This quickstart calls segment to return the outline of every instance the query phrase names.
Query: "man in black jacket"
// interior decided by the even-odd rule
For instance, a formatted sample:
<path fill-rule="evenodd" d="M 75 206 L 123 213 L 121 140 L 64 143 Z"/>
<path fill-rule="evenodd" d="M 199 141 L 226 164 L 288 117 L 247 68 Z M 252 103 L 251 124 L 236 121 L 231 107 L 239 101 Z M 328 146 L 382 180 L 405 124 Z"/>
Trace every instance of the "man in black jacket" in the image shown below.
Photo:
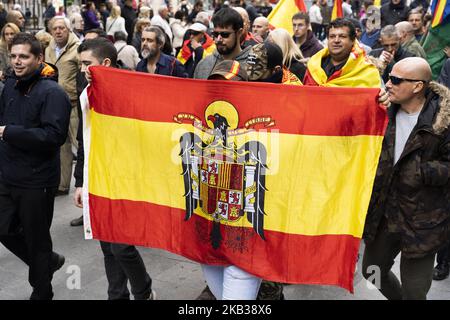
<path fill-rule="evenodd" d="M 124 5 L 122 9 L 122 16 L 125 20 L 125 28 L 128 34 L 127 44 L 131 44 L 133 37 L 134 31 L 134 27 L 137 16 L 136 11 L 133 9 L 132 4 L 132 0 L 124 0 Z"/>
<path fill-rule="evenodd" d="M 363 276 L 367 279 L 374 275 L 375 270 L 378 279 L 377 288 L 387 299 L 409 299 L 418 300 L 425 299 L 432 283 L 433 266 L 436 252 L 445 245 L 449 238 L 450 206 L 449 198 L 450 130 L 450 91 L 442 85 L 431 81 L 431 70 L 426 60 L 416 57 L 409 57 L 395 64 L 386 85 L 391 105 L 388 111 L 389 123 L 385 134 L 371 199 L 367 215 L 363 237 L 366 244 L 363 261 Z M 401 284 L 391 270 L 395 258 L 401 252 L 400 263 Z"/>
<path fill-rule="evenodd" d="M 29 266 L 29 281 L 33 289 L 30 299 L 52 299 L 53 295 L 51 283 L 53 273 L 64 264 L 64 257 L 53 252 L 50 231 L 54 207 L 54 199 L 60 179 L 60 166 L 59 151 L 67 136 L 71 106 L 68 96 L 58 84 L 55 68 L 43 63 L 42 49 L 38 40 L 32 35 L 20 33 L 13 38 L 11 53 L 11 63 L 15 73 L 6 82 L 0 103 L 0 242 Z"/>
<path fill-rule="evenodd" d="M 394 25 L 399 22 L 407 20 L 409 9 L 409 7 L 405 4 L 406 0 L 390 0 L 390 2 L 383 5 L 382 6 L 380 11 L 381 15 L 381 27 L 388 25 Z"/>

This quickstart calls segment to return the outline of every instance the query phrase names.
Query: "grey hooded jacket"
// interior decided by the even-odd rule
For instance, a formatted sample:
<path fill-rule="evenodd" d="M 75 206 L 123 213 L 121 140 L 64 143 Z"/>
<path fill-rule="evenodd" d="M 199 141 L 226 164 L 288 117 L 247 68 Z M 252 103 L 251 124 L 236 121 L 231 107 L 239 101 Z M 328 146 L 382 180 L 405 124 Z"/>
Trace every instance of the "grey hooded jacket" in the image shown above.
<path fill-rule="evenodd" d="M 206 57 L 199 62 L 194 72 L 193 78 L 198 79 L 207 79 L 210 74 L 217 63 L 223 60 L 223 56 L 219 54 L 216 49 L 212 54 Z M 237 61 L 242 65 L 246 65 L 246 61 L 251 47 L 249 46 L 242 50 L 235 59 Z"/>

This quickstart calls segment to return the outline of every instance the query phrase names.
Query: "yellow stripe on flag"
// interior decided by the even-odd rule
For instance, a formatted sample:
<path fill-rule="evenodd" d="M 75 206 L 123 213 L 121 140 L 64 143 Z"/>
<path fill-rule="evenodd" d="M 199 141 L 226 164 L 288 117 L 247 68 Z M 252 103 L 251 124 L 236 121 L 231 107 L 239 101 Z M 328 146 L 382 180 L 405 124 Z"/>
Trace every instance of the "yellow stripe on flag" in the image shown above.
<path fill-rule="evenodd" d="M 293 36 L 292 19 L 293 15 L 300 11 L 297 6 L 294 0 L 280 0 L 275 7 L 271 12 L 267 18 L 268 18 L 270 25 L 276 28 L 283 28 L 287 30 Z"/>
<path fill-rule="evenodd" d="M 440 24 L 441 20 L 443 16 L 444 11 L 447 4 L 447 1 L 443 0 L 440 1 L 439 0 L 435 0 L 435 1 L 439 1 L 437 6 L 437 8 L 434 16 L 432 22 L 432 28 L 433 28 Z"/>
<path fill-rule="evenodd" d="M 269 156 L 283 154 L 283 157 L 270 158 L 267 162 L 269 169 L 266 179 L 266 200 L 264 229 L 303 235 L 348 234 L 361 238 L 367 207 L 362 206 L 370 198 L 375 171 L 383 137 L 372 136 L 336 137 L 253 132 L 235 140 L 238 147 L 247 141 L 256 140 L 263 142 L 267 149 Z M 181 163 L 179 138 L 186 132 L 192 131 L 193 126 L 173 123 L 149 122 L 103 115 L 92 111 L 92 118 L 91 146 L 89 164 L 89 189 L 92 194 L 112 199 L 123 199 L 148 202 L 181 209 L 185 209 L 184 186 Z M 251 227 L 245 216 L 238 221 L 228 223 Z M 198 207 L 196 213 L 209 219 Z M 360 176 L 361 172 L 367 172 L 367 176 Z M 280 212 L 291 212 L 282 216 Z M 285 150 L 291 150 L 288 156 Z M 349 202 L 345 199 L 356 199 Z"/>

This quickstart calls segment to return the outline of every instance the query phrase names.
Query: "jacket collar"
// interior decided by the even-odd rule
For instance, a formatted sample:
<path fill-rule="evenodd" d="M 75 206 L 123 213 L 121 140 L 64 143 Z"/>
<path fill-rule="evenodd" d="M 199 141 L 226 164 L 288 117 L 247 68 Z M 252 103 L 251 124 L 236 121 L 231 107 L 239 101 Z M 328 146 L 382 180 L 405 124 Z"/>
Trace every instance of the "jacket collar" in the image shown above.
<path fill-rule="evenodd" d="M 417 128 L 428 128 L 437 134 L 440 134 L 450 126 L 450 90 L 446 87 L 436 82 L 432 81 L 429 86 L 426 96 L 426 100 L 425 105 L 420 114 L 418 119 Z M 393 119 L 401 106 L 394 104 L 388 110 L 389 119 Z"/>
<path fill-rule="evenodd" d="M 75 33 L 71 31 L 69 34 L 68 42 L 67 42 L 66 46 L 62 49 L 58 59 L 62 56 L 64 52 L 68 50 L 73 46 L 79 43 L 80 42 L 79 38 L 75 35 Z M 55 41 L 56 40 L 52 39 L 49 44 L 49 48 L 51 48 L 51 52 L 56 55 L 55 51 L 57 46 Z"/>

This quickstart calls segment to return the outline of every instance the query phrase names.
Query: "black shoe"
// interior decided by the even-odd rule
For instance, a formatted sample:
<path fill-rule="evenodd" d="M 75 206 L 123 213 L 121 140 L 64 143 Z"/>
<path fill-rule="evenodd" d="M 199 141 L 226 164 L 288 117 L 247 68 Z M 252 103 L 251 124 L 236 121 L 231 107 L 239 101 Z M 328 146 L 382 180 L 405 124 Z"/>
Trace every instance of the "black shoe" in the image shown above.
<path fill-rule="evenodd" d="M 206 286 L 206 287 L 200 294 L 196 299 L 197 300 L 216 300 L 215 296 L 213 295 L 208 286 Z"/>
<path fill-rule="evenodd" d="M 450 268 L 448 263 L 442 263 L 444 264 L 439 264 L 434 268 L 433 273 L 433 280 L 437 280 L 437 281 L 446 279 L 449 275 Z"/>
<path fill-rule="evenodd" d="M 57 191 L 55 196 L 62 196 L 67 195 L 69 194 L 69 190 L 64 190 L 66 191 L 60 190 Z"/>
<path fill-rule="evenodd" d="M 256 300 L 284 300 L 283 288 L 283 284 L 275 282 L 263 280 L 261 283 Z"/>
<path fill-rule="evenodd" d="M 53 274 L 63 266 L 65 262 L 65 257 L 62 255 L 55 252 L 53 252 L 52 257 L 51 273 L 51 277 L 53 277 Z"/>
<path fill-rule="evenodd" d="M 75 219 L 74 219 L 70 222 L 70 226 L 82 226 L 83 224 L 83 216 L 80 217 Z"/>

